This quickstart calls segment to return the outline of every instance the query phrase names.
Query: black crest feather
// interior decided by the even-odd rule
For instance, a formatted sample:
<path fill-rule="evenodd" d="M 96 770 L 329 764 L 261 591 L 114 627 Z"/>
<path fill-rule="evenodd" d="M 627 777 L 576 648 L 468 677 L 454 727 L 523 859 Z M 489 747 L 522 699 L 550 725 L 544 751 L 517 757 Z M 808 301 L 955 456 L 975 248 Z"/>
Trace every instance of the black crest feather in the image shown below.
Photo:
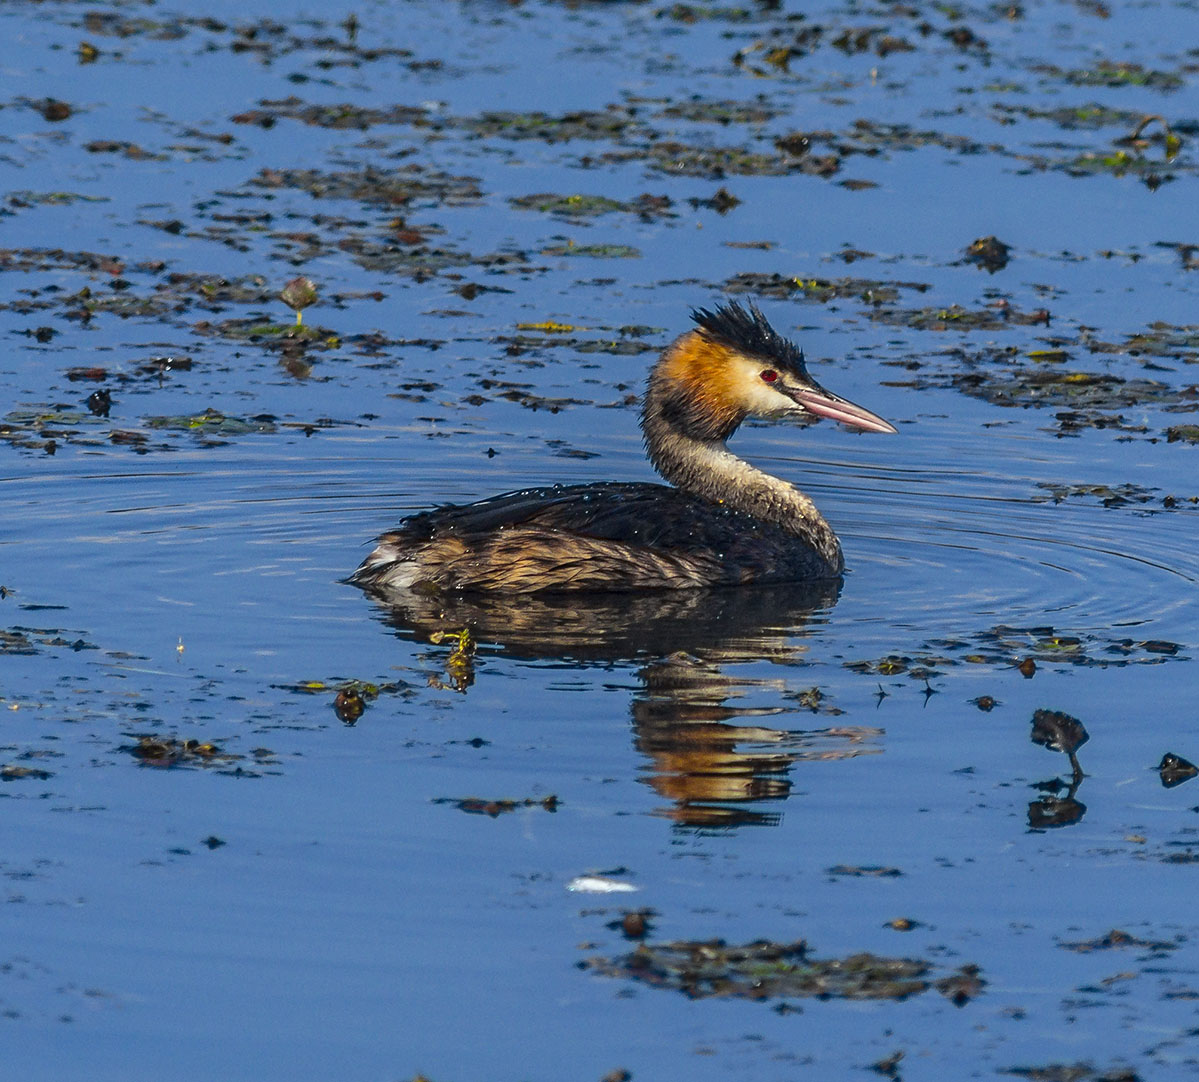
<path fill-rule="evenodd" d="M 744 306 L 737 302 L 725 302 L 713 311 L 703 308 L 693 308 L 691 315 L 700 330 L 733 349 L 790 369 L 800 374 L 807 374 L 803 351 L 774 330 L 754 303 Z"/>

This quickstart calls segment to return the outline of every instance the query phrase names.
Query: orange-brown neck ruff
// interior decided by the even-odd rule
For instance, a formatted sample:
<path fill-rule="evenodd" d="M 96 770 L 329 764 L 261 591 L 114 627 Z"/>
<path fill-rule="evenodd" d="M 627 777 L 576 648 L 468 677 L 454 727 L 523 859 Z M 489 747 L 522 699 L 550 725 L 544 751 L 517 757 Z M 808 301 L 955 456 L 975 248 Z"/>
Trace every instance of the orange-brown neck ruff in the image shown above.
<path fill-rule="evenodd" d="M 735 354 L 733 349 L 701 330 L 695 330 L 686 333 L 673 343 L 650 377 L 658 396 L 663 418 L 686 435 L 703 440 L 726 440 L 748 415 L 736 391 L 737 369 L 731 361 Z"/>

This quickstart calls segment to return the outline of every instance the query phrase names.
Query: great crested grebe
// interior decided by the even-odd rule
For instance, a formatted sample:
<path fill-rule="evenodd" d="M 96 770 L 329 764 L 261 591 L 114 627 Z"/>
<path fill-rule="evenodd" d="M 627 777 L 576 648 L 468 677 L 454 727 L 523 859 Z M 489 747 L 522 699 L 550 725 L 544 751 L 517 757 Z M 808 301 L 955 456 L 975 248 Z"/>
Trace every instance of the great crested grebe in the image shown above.
<path fill-rule="evenodd" d="M 823 389 L 807 371 L 802 351 L 774 331 L 756 306 L 731 303 L 691 312 L 696 326 L 667 346 L 651 372 L 640 421 L 652 466 L 672 485 L 606 482 L 523 490 L 468 505 L 443 507 L 406 518 L 396 529 L 385 534 L 348 581 L 373 592 L 413 590 L 525 593 L 544 591 L 606 592 L 812 581 L 839 577 L 845 566 L 837 536 L 809 498 L 792 485 L 753 467 L 730 452 L 724 443 L 747 417 L 832 419 L 865 431 L 893 433 L 897 430 L 880 417 Z"/>

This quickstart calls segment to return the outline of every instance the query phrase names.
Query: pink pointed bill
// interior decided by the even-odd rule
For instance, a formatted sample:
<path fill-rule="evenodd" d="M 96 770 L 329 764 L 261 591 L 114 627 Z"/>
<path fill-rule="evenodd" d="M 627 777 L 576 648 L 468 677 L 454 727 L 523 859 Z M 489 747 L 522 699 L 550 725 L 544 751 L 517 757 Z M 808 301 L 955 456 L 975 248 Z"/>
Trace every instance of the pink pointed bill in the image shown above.
<path fill-rule="evenodd" d="M 830 419 L 861 430 L 882 433 L 896 433 L 897 429 L 885 420 L 864 408 L 821 389 L 800 388 L 792 392 L 791 396 L 796 403 L 815 416 Z"/>

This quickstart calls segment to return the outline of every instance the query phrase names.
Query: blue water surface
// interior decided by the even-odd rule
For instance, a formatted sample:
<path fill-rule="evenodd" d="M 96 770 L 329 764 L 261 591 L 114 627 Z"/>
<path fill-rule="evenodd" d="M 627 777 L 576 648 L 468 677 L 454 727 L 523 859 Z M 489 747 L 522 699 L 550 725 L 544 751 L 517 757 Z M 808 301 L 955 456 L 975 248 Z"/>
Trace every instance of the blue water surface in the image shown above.
<path fill-rule="evenodd" d="M 560 1080 L 564 1078 L 855 1079 L 876 1063 L 907 1081 L 992 1076 L 1181 1078 L 1194 1073 L 1199 961 L 1193 900 L 1199 837 L 1191 785 L 1163 786 L 1162 755 L 1199 759 L 1196 718 L 1196 374 L 1196 8 L 1184 2 L 947 6 L 595 3 L 148 4 L 113 2 L 2 7 L 7 52 L 0 112 L 0 500 L 0 690 L 5 837 L 0 1001 L 8 1069 L 23 1078 Z M 435 604 L 391 612 L 344 582 L 375 536 L 408 512 L 530 485 L 647 478 L 635 404 L 649 366 L 698 305 L 755 296 L 775 326 L 802 344 L 817 378 L 896 423 L 897 437 L 750 424 L 734 448 L 810 493 L 841 535 L 850 571 L 837 591 L 598 603 Z M 652 909 L 648 944 L 806 940 L 812 958 L 905 957 L 926 963 L 928 987 L 903 999 L 687 994 L 669 980 L 634 980 L 621 915 Z M 1038 709 L 1081 720 L 1080 770 L 1029 737 Z M 301 273 L 319 286 L 299 340 L 278 291 Z M 971 243 L 993 235 L 1012 251 L 991 271 L 965 258 Z M 625 206 L 587 217 L 551 197 L 601 196 Z M 620 895 L 567 889 L 593 873 L 637 889 Z M 460 665 L 442 634 L 466 627 L 478 648 Z M 355 724 L 334 711 L 347 686 L 368 699 Z M 965 996 L 935 982 L 966 972 L 978 977 Z"/>

